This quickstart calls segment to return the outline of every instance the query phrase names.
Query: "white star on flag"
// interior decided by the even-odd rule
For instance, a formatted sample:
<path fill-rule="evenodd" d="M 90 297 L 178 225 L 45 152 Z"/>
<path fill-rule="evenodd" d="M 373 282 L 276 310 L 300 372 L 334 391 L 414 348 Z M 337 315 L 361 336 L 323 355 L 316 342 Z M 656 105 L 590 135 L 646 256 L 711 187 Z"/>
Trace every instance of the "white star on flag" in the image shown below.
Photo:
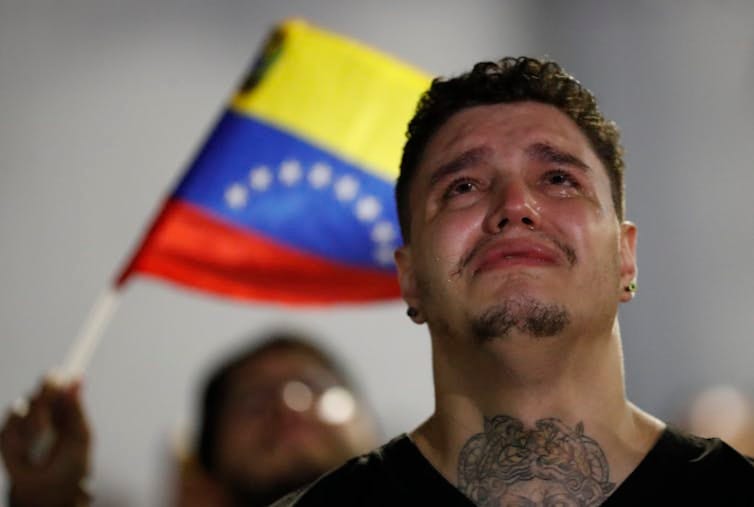
<path fill-rule="evenodd" d="M 381 211 L 381 205 L 378 199 L 372 196 L 367 196 L 358 200 L 356 204 L 356 215 L 359 220 L 366 222 L 373 221 L 378 216 Z"/>
<path fill-rule="evenodd" d="M 258 166 L 251 170 L 249 174 L 249 183 L 252 189 L 259 191 L 263 191 L 267 189 L 271 183 L 273 178 L 272 174 L 269 168 L 265 166 Z"/>
<path fill-rule="evenodd" d="M 374 226 L 371 232 L 371 239 L 377 243 L 389 243 L 395 239 L 396 235 L 394 227 L 392 223 L 387 221 L 381 221 Z"/>
<path fill-rule="evenodd" d="M 334 187 L 336 198 L 342 202 L 353 200 L 358 193 L 359 185 L 358 181 L 353 177 L 349 175 L 344 175 L 336 181 Z"/>
<path fill-rule="evenodd" d="M 374 257 L 377 262 L 384 266 L 390 265 L 394 263 L 394 248 L 389 245 L 383 244 L 378 246 L 374 253 Z"/>
<path fill-rule="evenodd" d="M 281 182 L 288 186 L 292 186 L 299 181 L 302 175 L 302 171 L 300 163 L 296 160 L 286 160 L 281 164 L 279 172 L 279 178 Z"/>
<path fill-rule="evenodd" d="M 237 183 L 233 183 L 226 191 L 224 195 L 225 200 L 228 206 L 233 209 L 239 209 L 246 205 L 248 198 L 248 191 L 244 185 Z"/>
<path fill-rule="evenodd" d="M 319 162 L 314 165 L 308 175 L 308 179 L 312 187 L 316 189 L 320 189 L 329 184 L 332 177 L 332 170 L 326 163 Z"/>

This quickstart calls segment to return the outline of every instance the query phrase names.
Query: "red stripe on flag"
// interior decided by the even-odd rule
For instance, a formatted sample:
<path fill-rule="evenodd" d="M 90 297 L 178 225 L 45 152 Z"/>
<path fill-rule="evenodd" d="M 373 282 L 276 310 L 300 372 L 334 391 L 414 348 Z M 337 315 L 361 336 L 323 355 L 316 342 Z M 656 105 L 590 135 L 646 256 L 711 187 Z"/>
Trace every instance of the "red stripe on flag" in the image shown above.
<path fill-rule="evenodd" d="M 173 199 L 167 203 L 134 259 L 118 280 L 118 285 L 122 284 L 134 273 L 148 274 L 214 293 L 236 298 L 255 300 L 271 300 L 288 303 L 301 304 L 368 301 L 378 299 L 393 299 L 399 297 L 399 288 L 395 274 L 342 265 L 280 245 L 253 233 L 227 224 L 207 214 L 198 207 Z"/>

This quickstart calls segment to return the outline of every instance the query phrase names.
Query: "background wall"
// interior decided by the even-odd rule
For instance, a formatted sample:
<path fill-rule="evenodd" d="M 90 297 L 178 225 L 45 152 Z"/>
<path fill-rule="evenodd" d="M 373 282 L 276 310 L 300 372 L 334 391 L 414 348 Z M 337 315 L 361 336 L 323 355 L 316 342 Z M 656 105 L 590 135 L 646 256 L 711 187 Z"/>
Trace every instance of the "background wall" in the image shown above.
<path fill-rule="evenodd" d="M 60 361 L 95 297 L 130 251 L 164 195 L 179 176 L 271 27 L 292 14 L 368 43 L 437 74 L 459 73 L 476 61 L 511 54 L 551 55 L 597 93 L 607 114 L 621 125 L 627 150 L 628 215 L 639 224 L 640 295 L 622 313 L 629 394 L 636 403 L 662 417 L 672 418 L 690 389 L 712 382 L 729 382 L 752 388 L 754 273 L 750 260 L 754 245 L 753 164 L 754 90 L 754 3 L 652 2 L 414 1 L 305 1 L 123 2 L 109 1 L 27 2 L 0 0 L 0 369 L 0 403 L 5 404 L 31 389 L 43 371 Z M 408 324 L 401 303 L 297 313 L 269 306 L 240 304 L 184 291 L 159 282 L 138 278 L 129 288 L 86 377 L 85 398 L 96 432 L 95 485 L 100 505 L 156 505 L 163 497 L 170 434 L 191 421 L 195 385 L 214 359 L 279 321 L 309 329 L 350 363 L 380 415 L 385 437 L 410 429 L 432 411 L 429 348 L 425 329 Z"/>

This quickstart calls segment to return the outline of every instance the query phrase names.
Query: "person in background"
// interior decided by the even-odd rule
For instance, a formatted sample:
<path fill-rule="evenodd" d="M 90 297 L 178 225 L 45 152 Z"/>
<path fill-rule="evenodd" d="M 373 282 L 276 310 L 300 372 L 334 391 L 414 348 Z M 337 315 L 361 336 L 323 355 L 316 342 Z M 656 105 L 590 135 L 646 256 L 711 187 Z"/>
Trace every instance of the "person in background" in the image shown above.
<path fill-rule="evenodd" d="M 211 373 L 203 389 L 195 461 L 189 460 L 179 489 L 178 506 L 210 505 L 199 500 L 198 490 L 205 491 L 219 498 L 226 497 L 224 505 L 264 505 L 308 482 L 352 457 L 372 449 L 377 443 L 376 428 L 371 414 L 342 367 L 329 354 L 301 337 L 287 333 L 278 333 L 238 354 L 234 354 Z"/>
<path fill-rule="evenodd" d="M 180 507 L 204 506 L 225 507 L 266 505 L 282 495 L 303 485 L 354 456 L 366 452 L 377 444 L 376 426 L 370 411 L 341 366 L 325 351 L 300 335 L 282 332 L 270 335 L 228 359 L 212 372 L 203 389 L 195 453 L 183 463 L 174 502 Z M 88 505 L 90 498 L 84 483 L 89 467 L 91 435 L 81 402 L 79 383 L 63 388 L 47 380 L 32 398 L 26 411 L 16 410 L 10 413 L 0 433 L 0 446 L 8 475 L 10 504 L 14 507 L 65 507 Z M 56 437 L 46 453 L 33 457 L 39 436 L 53 428 Z"/>
<path fill-rule="evenodd" d="M 721 439 L 743 454 L 754 457 L 754 400 L 746 391 L 732 385 L 713 385 L 698 391 L 691 398 L 686 407 L 678 425 L 688 431 L 701 436 Z"/>

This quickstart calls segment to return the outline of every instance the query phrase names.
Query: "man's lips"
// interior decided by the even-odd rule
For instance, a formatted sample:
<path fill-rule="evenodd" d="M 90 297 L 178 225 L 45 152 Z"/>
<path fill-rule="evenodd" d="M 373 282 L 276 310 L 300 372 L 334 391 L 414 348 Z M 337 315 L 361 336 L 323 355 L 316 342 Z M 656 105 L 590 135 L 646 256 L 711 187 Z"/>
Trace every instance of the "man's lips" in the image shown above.
<path fill-rule="evenodd" d="M 512 266 L 547 266 L 560 264 L 563 260 L 563 256 L 556 250 L 540 242 L 527 239 L 509 239 L 496 242 L 473 255 L 469 266 L 473 274 L 493 269 L 504 268 Z"/>

